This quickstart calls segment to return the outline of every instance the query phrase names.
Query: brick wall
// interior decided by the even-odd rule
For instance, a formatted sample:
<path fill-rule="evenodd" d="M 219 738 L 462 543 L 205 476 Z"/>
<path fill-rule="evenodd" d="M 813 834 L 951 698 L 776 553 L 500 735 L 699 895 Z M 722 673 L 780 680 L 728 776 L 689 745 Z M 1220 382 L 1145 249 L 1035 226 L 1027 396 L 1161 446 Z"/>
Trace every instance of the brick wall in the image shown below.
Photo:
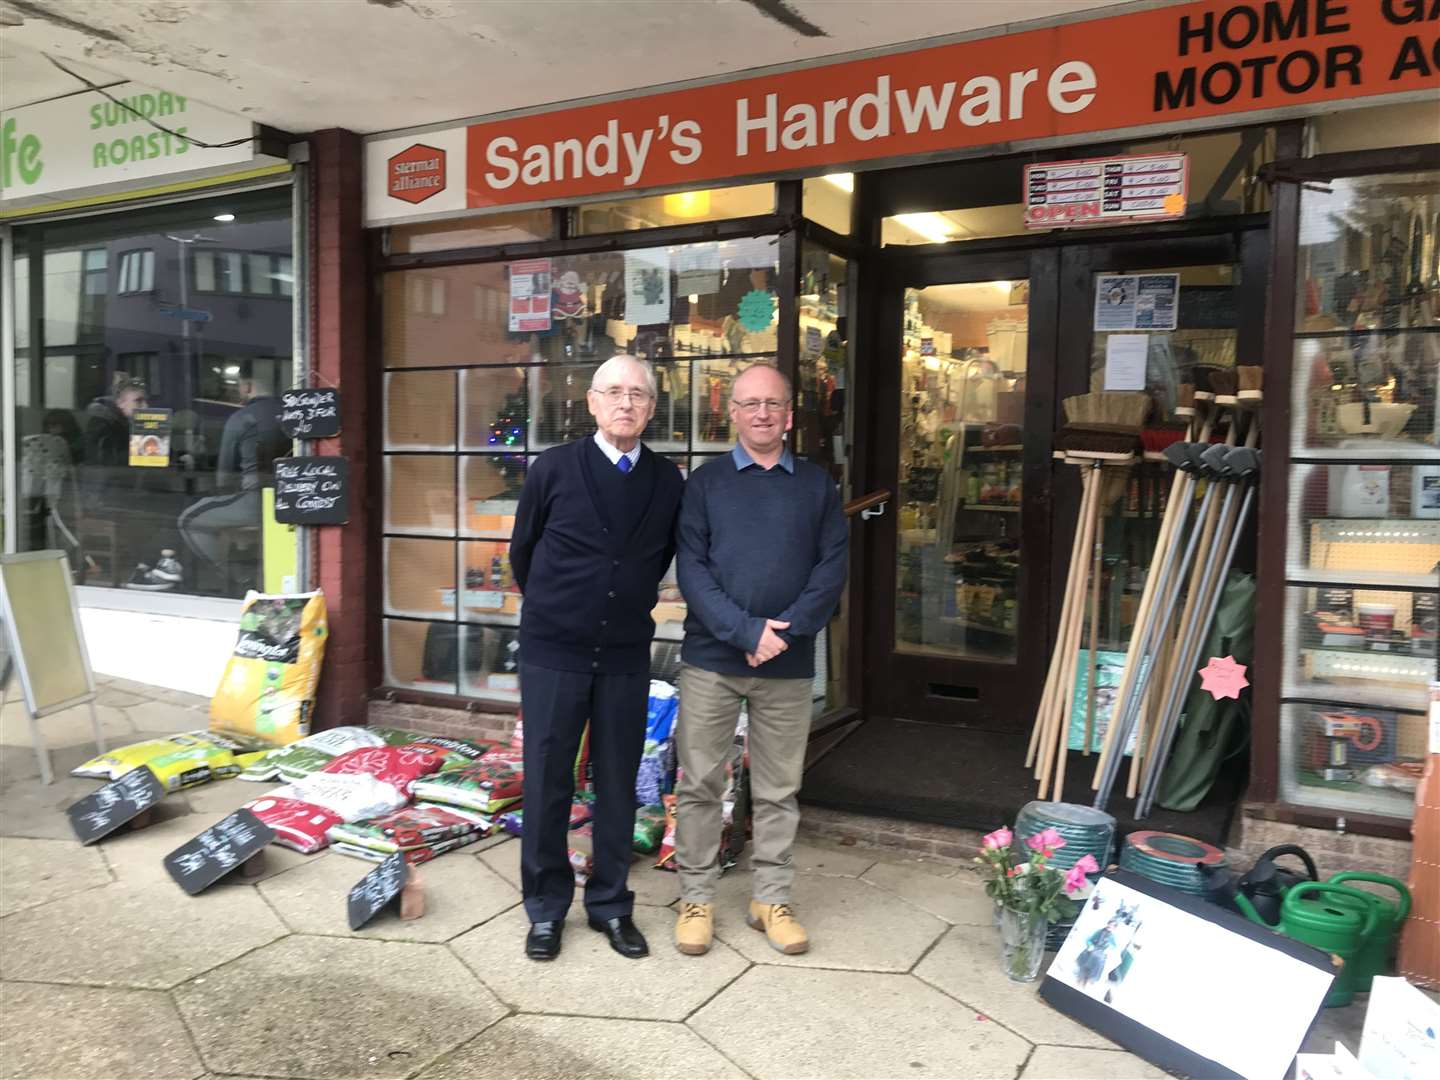
<path fill-rule="evenodd" d="M 370 575 L 380 572 L 369 546 L 368 463 L 371 409 L 367 349 L 365 236 L 362 225 L 362 143 L 358 134 L 332 129 L 311 136 L 310 360 L 316 384 L 341 388 L 341 435 L 315 443 L 310 452 L 349 459 L 352 485 L 351 515 L 348 524 L 311 529 L 312 585 L 325 590 L 331 632 L 318 694 L 316 730 L 365 720 L 369 682 L 369 643 L 375 612 L 371 611 Z"/>
<path fill-rule="evenodd" d="M 368 703 L 368 722 L 371 726 L 396 728 L 424 734 L 470 739 L 508 742 L 513 734 L 517 719 L 516 714 L 492 713 L 421 705 L 384 700 L 375 700 Z"/>
<path fill-rule="evenodd" d="M 1407 841 L 1359 835 L 1323 829 L 1311 828 L 1267 819 L 1247 807 L 1238 817 L 1226 850 L 1231 865 L 1243 870 L 1247 868 L 1267 849 L 1282 844 L 1295 844 L 1305 849 L 1315 861 L 1322 880 L 1341 871 L 1361 871 L 1383 874 L 1405 882 L 1409 875 L 1411 844 Z"/>

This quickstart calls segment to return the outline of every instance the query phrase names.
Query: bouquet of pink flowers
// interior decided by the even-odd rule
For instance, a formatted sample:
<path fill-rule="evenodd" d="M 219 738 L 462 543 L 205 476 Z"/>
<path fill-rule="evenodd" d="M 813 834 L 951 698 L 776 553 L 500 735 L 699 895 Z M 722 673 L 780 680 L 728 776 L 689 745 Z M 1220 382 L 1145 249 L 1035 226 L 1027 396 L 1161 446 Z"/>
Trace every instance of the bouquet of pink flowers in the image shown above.
<path fill-rule="evenodd" d="M 1088 874 L 1098 871 L 1099 867 L 1094 857 L 1088 853 L 1066 872 L 1049 867 L 1047 862 L 1066 842 L 1056 829 L 1050 828 L 1027 838 L 1023 843 L 1030 853 L 1027 862 L 1017 863 L 1012 846 L 1014 837 L 1010 829 L 1003 827 L 983 837 L 979 855 L 973 860 L 987 872 L 986 892 L 1000 906 L 1014 911 L 1042 917 L 1048 922 L 1060 921 L 1074 913 L 1073 901 L 1067 898 L 1085 887 Z"/>

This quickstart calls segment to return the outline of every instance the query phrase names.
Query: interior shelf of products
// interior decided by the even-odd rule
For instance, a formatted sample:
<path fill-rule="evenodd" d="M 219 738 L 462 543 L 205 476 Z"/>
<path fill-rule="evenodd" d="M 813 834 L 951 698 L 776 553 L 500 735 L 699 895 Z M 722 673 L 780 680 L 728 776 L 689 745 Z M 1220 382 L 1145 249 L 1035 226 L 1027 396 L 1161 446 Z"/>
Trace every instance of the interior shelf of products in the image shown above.
<path fill-rule="evenodd" d="M 1436 637 L 1440 635 L 1440 286 L 1440 173 L 1410 173 L 1342 179 L 1302 192 L 1300 270 L 1296 317 L 1287 541 L 1284 669 L 1281 680 L 1281 797 L 1292 803 L 1348 812 L 1410 817 L 1425 750 L 1425 716 L 1430 684 L 1438 678 Z"/>

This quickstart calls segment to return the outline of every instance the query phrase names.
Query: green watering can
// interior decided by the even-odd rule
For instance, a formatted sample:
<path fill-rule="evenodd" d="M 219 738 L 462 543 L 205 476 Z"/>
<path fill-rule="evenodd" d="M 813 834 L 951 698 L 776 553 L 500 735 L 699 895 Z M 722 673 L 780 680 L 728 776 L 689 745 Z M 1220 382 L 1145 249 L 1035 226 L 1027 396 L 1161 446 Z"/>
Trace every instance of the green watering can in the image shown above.
<path fill-rule="evenodd" d="M 1395 903 L 1369 892 L 1354 890 L 1365 897 L 1365 902 L 1375 910 L 1377 918 L 1376 929 L 1356 962 L 1355 992 L 1369 993 L 1374 976 L 1384 973 L 1392 957 L 1401 927 L 1411 910 L 1411 894 L 1404 884 L 1394 878 L 1379 874 L 1360 872 L 1342 872 L 1332 876 L 1325 884 L 1341 885 L 1352 881 L 1378 884 L 1394 891 L 1396 895 Z M 1345 906 L 1353 903 L 1348 892 L 1328 898 L 1337 906 Z"/>
<path fill-rule="evenodd" d="M 1243 892 L 1233 897 L 1243 913 L 1253 921 L 1283 935 L 1339 957 L 1342 962 L 1324 1002 L 1325 1007 L 1345 1006 L 1351 1002 L 1357 989 L 1357 976 L 1380 926 L 1380 912 L 1371 895 L 1341 884 L 1310 882 L 1300 882 L 1285 892 L 1278 924 L 1265 923 Z M 1307 902 L 1307 897 L 1316 897 L 1315 901 Z"/>

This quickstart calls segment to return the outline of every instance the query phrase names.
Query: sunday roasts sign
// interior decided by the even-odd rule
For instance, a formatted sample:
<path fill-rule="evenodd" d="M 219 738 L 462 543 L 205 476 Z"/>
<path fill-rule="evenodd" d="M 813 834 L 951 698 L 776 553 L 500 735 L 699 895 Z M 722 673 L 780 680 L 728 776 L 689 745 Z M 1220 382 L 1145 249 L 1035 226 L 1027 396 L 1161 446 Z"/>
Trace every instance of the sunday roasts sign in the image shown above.
<path fill-rule="evenodd" d="M 310 456 L 278 459 L 275 463 L 275 520 L 282 524 L 307 525 L 343 524 L 348 521 L 350 502 L 350 473 L 348 460 L 339 456 Z"/>

